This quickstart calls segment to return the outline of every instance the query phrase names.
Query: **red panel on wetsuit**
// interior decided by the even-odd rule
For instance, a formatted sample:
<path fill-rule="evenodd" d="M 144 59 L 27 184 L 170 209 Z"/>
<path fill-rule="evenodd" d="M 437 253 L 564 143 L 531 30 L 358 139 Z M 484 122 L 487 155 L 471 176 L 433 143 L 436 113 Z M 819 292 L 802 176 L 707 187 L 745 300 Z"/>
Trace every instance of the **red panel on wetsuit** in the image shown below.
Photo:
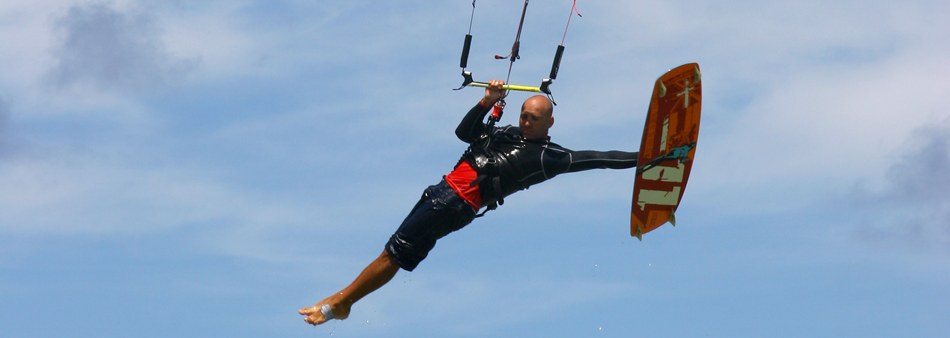
<path fill-rule="evenodd" d="M 469 163 L 463 161 L 455 167 L 453 171 L 446 175 L 445 179 L 449 186 L 468 204 L 476 211 L 481 207 L 481 200 L 480 191 L 478 185 L 472 186 L 471 183 L 477 178 L 478 174 Z"/>

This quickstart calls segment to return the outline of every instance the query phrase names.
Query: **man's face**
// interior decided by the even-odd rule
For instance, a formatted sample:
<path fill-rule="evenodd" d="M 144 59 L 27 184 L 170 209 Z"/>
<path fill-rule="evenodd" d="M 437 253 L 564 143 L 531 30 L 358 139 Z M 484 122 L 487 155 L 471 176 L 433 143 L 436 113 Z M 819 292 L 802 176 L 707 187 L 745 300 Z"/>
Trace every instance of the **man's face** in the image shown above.
<path fill-rule="evenodd" d="M 523 105 L 519 120 L 519 125 L 523 137 L 530 140 L 545 139 L 548 135 L 548 131 L 553 125 L 554 120 L 552 114 L 553 108 L 549 100 L 542 96 L 534 96 L 525 101 Z"/>

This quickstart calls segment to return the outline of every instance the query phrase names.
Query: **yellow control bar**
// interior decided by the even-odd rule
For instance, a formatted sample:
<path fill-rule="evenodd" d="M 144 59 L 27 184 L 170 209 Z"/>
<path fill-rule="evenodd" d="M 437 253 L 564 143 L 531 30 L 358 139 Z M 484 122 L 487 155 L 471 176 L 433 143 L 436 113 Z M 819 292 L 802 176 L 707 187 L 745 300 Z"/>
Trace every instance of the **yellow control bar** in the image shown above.
<path fill-rule="evenodd" d="M 514 85 L 506 85 L 508 84 L 502 86 L 502 89 L 507 90 L 521 91 L 530 92 L 542 92 L 541 88 L 536 86 Z M 486 88 L 490 85 L 488 83 L 480 82 L 472 82 L 467 84 L 469 86 Z"/>

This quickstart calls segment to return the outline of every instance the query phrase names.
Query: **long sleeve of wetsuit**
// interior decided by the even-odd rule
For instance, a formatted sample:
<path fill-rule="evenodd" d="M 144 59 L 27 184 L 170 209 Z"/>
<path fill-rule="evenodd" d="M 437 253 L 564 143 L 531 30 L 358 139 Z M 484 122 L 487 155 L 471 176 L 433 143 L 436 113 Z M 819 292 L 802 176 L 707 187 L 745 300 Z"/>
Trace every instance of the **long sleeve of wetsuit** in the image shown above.
<path fill-rule="evenodd" d="M 639 155 L 639 152 L 609 151 L 594 151 L 586 150 L 584 151 L 571 151 L 571 161 L 569 166 L 567 172 L 575 172 L 593 169 L 624 169 L 636 167 Z"/>
<path fill-rule="evenodd" d="M 457 137 L 464 142 L 471 143 L 478 140 L 484 131 L 485 125 L 483 121 L 485 117 L 491 109 L 491 107 L 485 107 L 479 102 L 465 115 L 455 131 Z"/>

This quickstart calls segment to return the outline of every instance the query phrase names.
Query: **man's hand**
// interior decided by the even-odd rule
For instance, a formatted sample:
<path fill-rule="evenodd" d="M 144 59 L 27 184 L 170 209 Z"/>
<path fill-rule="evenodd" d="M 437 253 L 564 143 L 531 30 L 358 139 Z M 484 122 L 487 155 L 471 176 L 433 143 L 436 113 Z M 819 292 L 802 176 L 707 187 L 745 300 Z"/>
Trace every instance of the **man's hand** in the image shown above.
<path fill-rule="evenodd" d="M 505 90 L 501 87 L 504 85 L 504 81 L 500 80 L 492 80 L 488 82 L 489 86 L 486 88 L 484 97 L 481 101 L 484 106 L 489 107 L 494 105 L 495 103 L 504 98 L 505 94 Z"/>

